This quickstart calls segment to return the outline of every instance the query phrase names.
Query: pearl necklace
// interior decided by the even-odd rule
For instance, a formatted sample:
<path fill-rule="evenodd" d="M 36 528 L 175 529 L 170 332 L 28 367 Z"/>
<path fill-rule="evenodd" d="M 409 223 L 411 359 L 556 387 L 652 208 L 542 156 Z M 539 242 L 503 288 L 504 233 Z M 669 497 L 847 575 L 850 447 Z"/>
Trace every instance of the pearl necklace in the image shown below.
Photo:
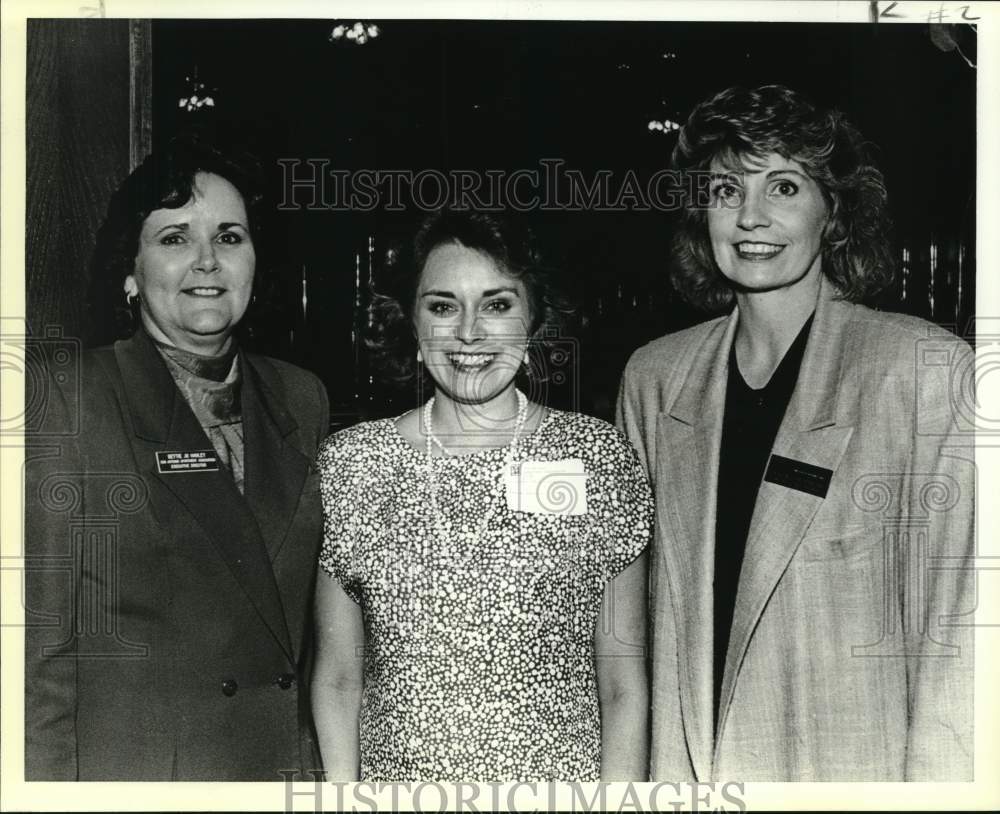
<path fill-rule="evenodd" d="M 493 488 L 488 500 L 488 508 L 480 522 L 473 539 L 474 544 L 480 540 L 494 514 L 504 483 L 503 473 L 509 469 L 517 454 L 518 442 L 526 420 L 528 407 L 528 398 L 519 390 L 515 389 L 518 403 L 518 409 L 512 438 L 503 464 L 499 472 L 495 474 Z M 431 506 L 434 519 L 436 537 L 440 541 L 446 540 L 449 525 L 439 507 L 437 481 L 433 463 L 432 444 L 436 444 L 445 455 L 451 455 L 441 442 L 437 439 L 433 432 L 432 411 L 435 400 L 433 395 L 424 406 L 423 413 L 426 435 L 426 464 Z M 428 554 L 426 537 L 424 547 L 424 556 Z"/>

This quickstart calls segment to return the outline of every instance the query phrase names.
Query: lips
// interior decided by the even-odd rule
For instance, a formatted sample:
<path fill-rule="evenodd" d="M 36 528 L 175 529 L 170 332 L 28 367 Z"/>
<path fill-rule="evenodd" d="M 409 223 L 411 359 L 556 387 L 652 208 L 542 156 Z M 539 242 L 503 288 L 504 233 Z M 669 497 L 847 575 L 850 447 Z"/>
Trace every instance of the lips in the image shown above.
<path fill-rule="evenodd" d="M 746 241 L 742 241 L 737 243 L 733 244 L 737 254 L 741 259 L 753 261 L 762 261 L 771 259 L 779 254 L 786 246 L 767 242 Z"/>
<path fill-rule="evenodd" d="M 225 289 L 220 287 L 210 286 L 201 286 L 183 289 L 182 292 L 187 295 L 197 297 L 211 298 L 220 296 L 225 293 Z"/>
<path fill-rule="evenodd" d="M 445 354 L 453 367 L 462 370 L 480 370 L 491 364 L 498 354 L 494 353 L 478 353 L 453 352 Z"/>

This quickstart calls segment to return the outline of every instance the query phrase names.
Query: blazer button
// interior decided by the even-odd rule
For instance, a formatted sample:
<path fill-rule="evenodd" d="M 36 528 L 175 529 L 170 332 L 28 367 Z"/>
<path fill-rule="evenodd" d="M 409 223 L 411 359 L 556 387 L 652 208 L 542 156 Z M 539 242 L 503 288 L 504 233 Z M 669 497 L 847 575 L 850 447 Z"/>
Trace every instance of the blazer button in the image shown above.
<path fill-rule="evenodd" d="M 282 674 L 277 677 L 276 682 L 282 690 L 286 690 L 292 687 L 295 681 L 295 676 L 292 674 L 285 673 L 287 674 Z"/>
<path fill-rule="evenodd" d="M 227 679 L 222 682 L 222 693 L 228 697 L 232 697 L 237 693 L 238 687 L 238 683 L 232 679 Z"/>

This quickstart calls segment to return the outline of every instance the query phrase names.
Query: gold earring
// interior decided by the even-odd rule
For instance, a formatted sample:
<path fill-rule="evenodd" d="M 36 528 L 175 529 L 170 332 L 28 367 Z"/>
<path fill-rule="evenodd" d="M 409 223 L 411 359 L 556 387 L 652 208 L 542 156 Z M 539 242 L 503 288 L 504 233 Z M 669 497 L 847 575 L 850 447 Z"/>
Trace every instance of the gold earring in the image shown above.
<path fill-rule="evenodd" d="M 416 360 L 418 364 L 422 363 L 423 359 L 421 351 L 419 347 L 418 347 L 416 355 Z"/>

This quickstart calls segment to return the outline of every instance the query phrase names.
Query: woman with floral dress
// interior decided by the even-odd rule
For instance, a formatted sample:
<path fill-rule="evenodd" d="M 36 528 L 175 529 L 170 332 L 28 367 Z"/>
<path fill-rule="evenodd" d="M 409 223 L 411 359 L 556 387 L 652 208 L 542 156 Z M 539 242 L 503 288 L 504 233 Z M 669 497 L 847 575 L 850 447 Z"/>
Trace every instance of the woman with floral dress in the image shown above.
<path fill-rule="evenodd" d="M 651 493 L 635 452 L 618 430 L 601 420 L 536 404 L 515 386 L 520 368 L 538 366 L 538 338 L 559 309 L 530 232 L 509 217 L 444 211 L 428 216 L 373 308 L 380 335 L 374 349 L 400 379 L 420 371 L 434 392 L 422 407 L 393 419 L 362 423 L 329 437 L 318 455 L 326 527 L 316 599 L 318 652 L 313 682 L 313 709 L 326 773 L 331 780 L 580 781 L 645 779 L 647 768 L 647 695 L 645 651 L 645 548 L 651 534 Z"/>

